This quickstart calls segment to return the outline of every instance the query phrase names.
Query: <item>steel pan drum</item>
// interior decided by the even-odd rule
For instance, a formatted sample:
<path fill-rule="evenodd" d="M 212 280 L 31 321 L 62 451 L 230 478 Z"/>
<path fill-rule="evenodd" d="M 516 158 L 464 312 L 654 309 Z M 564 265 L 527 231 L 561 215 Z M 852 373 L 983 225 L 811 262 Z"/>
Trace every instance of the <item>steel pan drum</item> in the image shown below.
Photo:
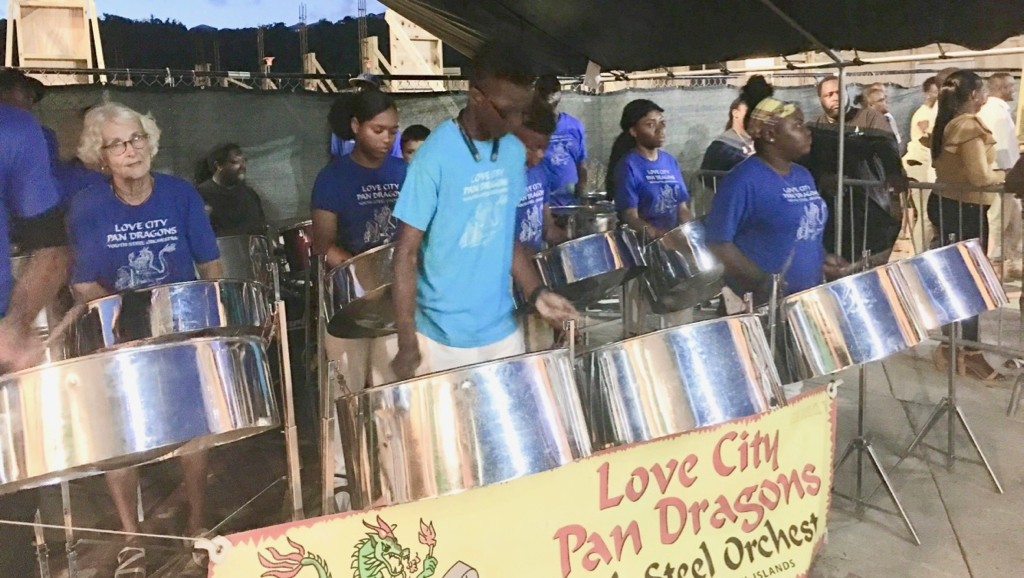
<path fill-rule="evenodd" d="M 724 267 L 706 246 L 706 233 L 703 224 L 698 221 L 691 221 L 671 230 L 645 247 L 645 256 L 648 266 L 645 275 L 646 296 L 655 313 L 666 313 L 685 309 L 712 298 L 722 291 Z"/>
<path fill-rule="evenodd" d="M 312 220 L 301 220 L 303 221 L 285 223 L 277 228 L 277 248 L 283 252 L 287 265 L 287 272 L 293 274 L 305 271 L 310 268 L 313 251 Z"/>
<path fill-rule="evenodd" d="M 741 315 L 670 328 L 603 346 L 582 354 L 577 361 L 578 382 L 582 402 L 594 447 L 600 448 L 641 442 L 762 413 L 776 406 L 775 392 L 779 386 L 779 378 L 760 322 L 754 315 Z"/>
<path fill-rule="evenodd" d="M 266 355 L 259 339 L 248 337 L 219 337 L 177 343 L 127 348 L 45 365 L 0 377 L 0 492 L 6 493 L 142 463 L 157 458 L 187 443 L 195 451 L 234 441 L 278 426 L 279 414 L 271 387 Z"/>
<path fill-rule="evenodd" d="M 920 343 L 928 335 L 913 312 L 912 295 L 900 270 L 894 267 L 882 267 L 834 281 L 787 297 L 782 302 L 781 309 L 802 377 L 809 378 L 827 375 L 855 365 L 876 361 Z"/>
<path fill-rule="evenodd" d="M 562 295 L 579 307 L 586 307 L 601 299 L 611 290 L 642 273 L 647 266 L 634 233 L 626 228 L 613 231 L 591 235 L 570 241 L 540 252 L 534 258 L 544 284 L 552 290 Z"/>
<path fill-rule="evenodd" d="M 266 286 L 239 280 L 201 280 L 135 290 L 92 301 L 86 305 L 86 311 L 72 326 L 68 343 L 69 352 L 73 356 L 85 355 L 105 349 L 144 342 L 178 340 L 198 335 L 260 335 L 270 319 L 269 303 Z"/>
<path fill-rule="evenodd" d="M 271 266 L 273 259 L 269 239 L 263 236 L 247 235 L 217 237 L 217 244 L 220 251 L 220 257 L 226 279 L 236 279 L 260 283 L 268 286 L 273 284 L 273 277 Z"/>
<path fill-rule="evenodd" d="M 59 290 L 53 302 L 44 307 L 33 321 L 32 327 L 38 337 L 44 341 L 50 336 L 50 329 L 56 326 L 71 309 L 74 301 L 69 288 L 65 287 Z M 66 340 L 59 337 L 56 341 L 45 349 L 45 360 L 49 362 L 58 361 L 66 358 L 68 354 L 66 346 Z M 29 255 L 11 258 L 12 275 L 17 280 L 30 259 Z"/>
<path fill-rule="evenodd" d="M 910 304 L 913 312 L 925 329 L 931 330 L 950 323 L 971 318 L 983 312 L 996 309 L 1008 303 L 1008 299 L 994 270 L 978 240 L 974 239 L 925 252 L 917 256 L 898 261 L 888 266 L 898 269 L 906 281 L 912 298 Z"/>
<path fill-rule="evenodd" d="M 555 468 L 590 455 L 591 448 L 576 389 L 570 357 L 564 349 L 514 357 L 430 375 L 341 397 L 337 403 L 353 507 L 359 509 L 416 501 L 498 483 Z"/>
<path fill-rule="evenodd" d="M 575 239 L 589 235 L 614 231 L 618 222 L 616 211 L 611 203 L 597 202 L 591 205 L 579 206 L 574 205 L 555 207 L 551 207 L 551 212 L 557 223 L 565 229 L 569 239 Z"/>
<path fill-rule="evenodd" d="M 343 338 L 365 338 L 386 336 L 397 332 L 391 297 L 391 286 L 393 281 L 392 262 L 395 244 L 391 243 L 362 253 L 343 263 L 330 272 L 327 282 L 328 309 L 330 318 L 327 329 L 332 336 Z"/>

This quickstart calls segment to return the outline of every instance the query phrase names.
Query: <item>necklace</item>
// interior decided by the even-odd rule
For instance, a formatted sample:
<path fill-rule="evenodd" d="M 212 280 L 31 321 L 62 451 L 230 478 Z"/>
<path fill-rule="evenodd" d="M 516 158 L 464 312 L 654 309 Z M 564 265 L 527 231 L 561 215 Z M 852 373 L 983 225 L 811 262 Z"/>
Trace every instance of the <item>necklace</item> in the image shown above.
<path fill-rule="evenodd" d="M 114 181 L 111 182 L 111 187 L 115 197 L 123 203 L 129 206 L 138 206 L 144 203 L 151 196 L 154 189 L 154 183 L 152 175 L 148 175 L 149 181 L 149 190 L 142 199 L 137 202 L 133 202 L 129 200 L 119 192 Z"/>
<path fill-rule="evenodd" d="M 457 118 L 453 119 L 456 124 L 465 143 L 476 162 L 481 162 L 481 156 L 474 142 L 470 137 L 462 124 L 462 111 Z M 492 141 L 491 162 L 496 162 L 498 158 L 500 139 L 493 139 Z"/>

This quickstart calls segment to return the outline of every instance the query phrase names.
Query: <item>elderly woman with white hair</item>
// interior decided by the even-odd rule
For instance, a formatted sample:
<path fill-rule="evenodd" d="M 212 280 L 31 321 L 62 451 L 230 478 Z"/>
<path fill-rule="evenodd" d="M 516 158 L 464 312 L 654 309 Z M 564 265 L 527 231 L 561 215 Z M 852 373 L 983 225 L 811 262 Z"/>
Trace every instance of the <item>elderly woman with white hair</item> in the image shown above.
<path fill-rule="evenodd" d="M 195 280 L 197 271 L 202 278 L 220 278 L 223 274 L 215 237 L 199 193 L 185 180 L 151 171 L 151 161 L 159 149 L 160 131 L 151 115 L 143 115 L 119 103 L 103 103 L 86 112 L 77 155 L 84 163 L 110 177 L 108 183 L 94 185 L 79 192 L 71 201 L 67 219 L 74 259 L 72 286 L 77 301 L 86 302 L 119 292 L 158 285 Z M 204 527 L 205 493 L 207 454 L 199 453 L 181 457 L 189 504 L 187 532 L 196 536 Z M 108 485 L 124 530 L 131 533 L 139 533 L 136 511 L 137 470 L 127 469 L 107 474 Z M 119 554 L 115 577 L 145 577 L 145 551 L 130 542 Z"/>

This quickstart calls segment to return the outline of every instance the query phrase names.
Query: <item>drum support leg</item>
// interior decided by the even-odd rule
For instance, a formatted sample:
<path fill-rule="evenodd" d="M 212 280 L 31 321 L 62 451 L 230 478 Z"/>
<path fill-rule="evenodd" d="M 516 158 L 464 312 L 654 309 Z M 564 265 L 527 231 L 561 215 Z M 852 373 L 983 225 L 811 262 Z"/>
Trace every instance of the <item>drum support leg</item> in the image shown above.
<path fill-rule="evenodd" d="M 77 555 L 72 519 L 70 490 L 68 481 L 65 481 L 60 484 L 61 489 L 62 507 L 65 536 L 65 547 L 68 565 L 68 578 L 77 578 Z"/>
<path fill-rule="evenodd" d="M 998 493 L 1003 494 L 1003 489 L 996 475 L 969 426 L 962 411 L 957 402 L 956 397 L 955 378 L 957 370 L 957 357 L 956 352 L 960 329 L 960 322 L 955 322 L 950 333 L 950 359 L 947 376 L 948 384 L 948 394 L 938 405 L 897 464 L 893 467 L 892 472 L 913 452 L 945 413 L 948 420 L 947 445 L 945 453 L 948 468 L 952 468 L 956 460 L 955 436 L 957 422 L 961 425 L 995 485 Z"/>
<path fill-rule="evenodd" d="M 41 525 L 42 521 L 40 512 L 37 510 L 34 517 L 35 526 L 34 530 L 36 545 L 37 560 L 39 568 L 40 578 L 50 578 L 49 553 L 49 548 L 45 540 L 45 535 Z"/>
<path fill-rule="evenodd" d="M 319 396 L 320 429 L 321 475 L 322 490 L 321 499 L 321 515 L 328 515 L 334 512 L 335 495 L 334 490 L 334 475 L 335 465 L 332 444 L 335 425 L 333 394 L 329 378 L 325 343 L 327 310 L 326 305 L 327 292 L 325 287 L 326 263 L 323 257 L 317 257 L 317 331 L 316 344 L 317 366 L 317 380 Z"/>
<path fill-rule="evenodd" d="M 905 511 L 870 441 L 866 436 L 864 423 L 866 399 L 866 371 L 863 364 L 858 369 L 858 403 L 857 436 L 848 444 L 833 472 L 840 470 L 847 459 L 856 452 L 856 494 L 852 497 L 846 496 L 834 491 L 835 494 L 848 499 L 855 503 L 858 515 L 862 513 L 870 496 L 864 498 L 863 485 L 864 454 L 866 454 L 881 480 L 905 525 L 917 545 L 921 544 L 918 534 Z"/>
<path fill-rule="evenodd" d="M 1012 391 L 1009 405 L 1007 411 L 1007 416 L 1011 418 L 1015 416 L 1019 408 L 1022 390 L 1024 387 L 1024 374 L 1020 374 L 1016 379 Z"/>
<path fill-rule="evenodd" d="M 281 378 L 284 402 L 284 433 L 286 445 L 286 455 L 292 511 L 292 521 L 297 521 L 304 518 L 304 514 L 298 444 L 298 435 L 295 414 L 294 394 L 291 371 L 290 347 L 286 314 L 286 306 L 283 300 L 277 300 L 276 305 L 276 311 Z"/>

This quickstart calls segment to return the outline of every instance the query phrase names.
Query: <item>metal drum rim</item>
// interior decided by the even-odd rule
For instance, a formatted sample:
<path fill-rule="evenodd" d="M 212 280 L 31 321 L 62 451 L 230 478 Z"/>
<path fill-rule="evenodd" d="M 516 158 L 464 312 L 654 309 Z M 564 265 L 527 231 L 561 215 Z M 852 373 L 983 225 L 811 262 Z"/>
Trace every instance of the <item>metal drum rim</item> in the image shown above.
<path fill-rule="evenodd" d="M 741 314 L 731 315 L 687 324 L 674 326 L 635 336 L 603 345 L 577 353 L 577 359 L 589 355 L 630 343 L 646 339 L 647 338 L 660 336 L 681 330 L 687 330 L 728 320 L 732 320 L 753 319 L 759 326 L 760 322 L 756 314 L 743 313 Z"/>
<path fill-rule="evenodd" d="M 306 226 L 312 225 L 312 219 L 303 219 L 294 221 L 288 220 L 283 220 L 272 225 L 274 231 L 278 234 L 293 230 L 304 228 Z M 297 216 L 296 219 L 300 219 Z"/>
<path fill-rule="evenodd" d="M 613 206 L 608 207 L 604 207 L 596 205 L 563 205 L 556 207 L 551 207 L 550 209 L 553 214 L 565 213 L 570 214 L 576 211 L 604 215 L 617 215 L 617 211 L 615 211 Z"/>
<path fill-rule="evenodd" d="M 381 252 L 385 252 L 386 249 L 397 247 L 397 242 L 392 242 L 365 251 L 353 256 L 330 270 L 328 274 L 328 278 L 333 278 L 337 272 L 347 269 L 358 260 Z"/>
<path fill-rule="evenodd" d="M 619 233 L 618 229 L 617 230 L 595 233 L 567 241 L 539 252 L 533 258 L 536 260 L 548 257 L 560 252 L 569 246 L 577 244 L 582 244 L 583 241 L 589 241 L 596 237 L 610 238 L 617 241 Z"/>
<path fill-rule="evenodd" d="M 795 300 L 813 292 L 819 291 L 833 286 L 842 284 L 852 279 L 877 275 L 883 272 L 890 272 L 889 265 L 882 265 L 884 266 L 875 267 L 868 270 L 843 277 L 794 293 L 787 295 L 781 299 L 781 305 L 784 306 Z"/>
<path fill-rule="evenodd" d="M 649 242 L 644 246 L 645 250 L 659 244 L 661 240 L 673 235 L 676 231 L 684 233 L 688 232 L 697 227 L 704 228 L 704 226 L 700 221 L 695 219 L 679 225 L 671 229 L 661 236 Z M 689 236 L 683 235 L 684 239 L 689 240 Z"/>
<path fill-rule="evenodd" d="M 232 278 L 220 278 L 216 279 L 202 279 L 150 286 L 131 289 L 89 301 L 84 303 L 86 307 L 104 302 L 122 299 L 125 295 L 138 294 L 146 292 L 152 292 L 159 289 L 182 287 L 193 285 L 208 285 L 227 284 L 250 285 L 258 289 L 267 287 L 265 284 L 252 280 Z"/>
<path fill-rule="evenodd" d="M 251 335 L 235 335 L 231 336 L 220 336 L 198 337 L 183 340 L 155 343 L 149 343 L 127 347 L 108 349 L 69 359 L 51 362 L 24 369 L 17 372 L 7 373 L 0 377 L 0 388 L 12 378 L 25 376 L 34 372 L 47 370 L 57 367 L 93 360 L 100 357 L 121 355 L 129 353 L 146 352 L 156 349 L 190 346 L 197 343 L 224 342 L 248 342 L 263 347 L 264 343 L 261 338 Z"/>
<path fill-rule="evenodd" d="M 514 360 L 525 360 L 533 358 L 564 355 L 567 361 L 572 361 L 568 357 L 568 349 L 560 348 L 516 355 L 470 365 L 457 367 L 446 370 L 428 373 L 421 376 L 397 382 L 366 388 L 360 391 L 347 393 L 339 397 L 339 401 L 344 400 L 354 400 L 361 397 L 382 393 L 387 390 L 398 388 L 445 375 L 470 371 L 492 365 L 499 365 Z"/>

